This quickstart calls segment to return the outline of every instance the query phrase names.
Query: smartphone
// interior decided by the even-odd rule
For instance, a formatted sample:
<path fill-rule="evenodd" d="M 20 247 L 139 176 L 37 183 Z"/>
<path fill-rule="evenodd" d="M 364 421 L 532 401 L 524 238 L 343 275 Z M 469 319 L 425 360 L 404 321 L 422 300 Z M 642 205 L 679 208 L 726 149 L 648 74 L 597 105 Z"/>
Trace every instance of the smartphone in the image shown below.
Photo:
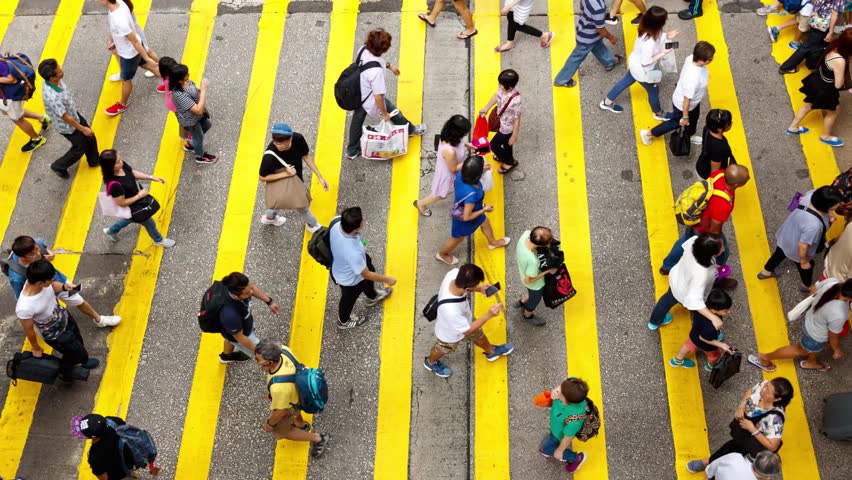
<path fill-rule="evenodd" d="M 72 295 L 76 294 L 80 292 L 82 287 L 82 284 L 77 284 L 76 287 L 73 288 L 68 292 Z"/>
<path fill-rule="evenodd" d="M 486 289 L 485 294 L 488 297 L 490 297 L 497 293 L 497 292 L 501 290 L 501 286 L 500 282 L 498 282 Z"/>
<path fill-rule="evenodd" d="M 664 44 L 664 48 L 667 49 L 677 49 L 679 46 L 679 42 L 667 42 Z"/>

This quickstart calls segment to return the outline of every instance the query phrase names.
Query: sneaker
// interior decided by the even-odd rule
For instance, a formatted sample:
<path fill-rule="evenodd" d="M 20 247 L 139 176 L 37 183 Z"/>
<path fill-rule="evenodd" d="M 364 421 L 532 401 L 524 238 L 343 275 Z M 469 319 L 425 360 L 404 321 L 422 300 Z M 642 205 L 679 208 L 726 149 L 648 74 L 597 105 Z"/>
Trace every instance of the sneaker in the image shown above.
<path fill-rule="evenodd" d="M 686 468 L 691 473 L 699 473 L 705 470 L 705 466 L 702 460 L 693 460 L 688 462 Z"/>
<path fill-rule="evenodd" d="M 601 109 L 610 111 L 614 113 L 622 113 L 625 109 L 619 105 L 615 103 L 609 104 L 607 104 L 605 100 L 603 100 L 598 104 Z"/>
<path fill-rule="evenodd" d="M 660 121 L 666 121 L 670 119 L 671 117 L 671 113 L 665 112 L 661 114 L 654 113 L 653 116 L 654 119 Z"/>
<path fill-rule="evenodd" d="M 676 360 L 678 358 L 674 357 L 669 360 L 669 365 L 673 367 L 694 368 L 695 366 L 695 362 L 688 358 L 685 358 L 681 360 Z"/>
<path fill-rule="evenodd" d="M 177 243 L 173 240 L 168 238 L 163 238 L 162 240 L 158 242 L 154 242 L 153 245 L 165 248 L 172 248 Z"/>
<path fill-rule="evenodd" d="M 717 336 L 716 341 L 720 341 L 721 342 L 725 337 L 725 336 L 724 332 L 720 331 L 719 332 Z"/>
<path fill-rule="evenodd" d="M 29 153 L 43 146 L 46 142 L 46 138 L 43 136 L 39 136 L 38 138 L 32 139 L 23 146 L 21 148 L 21 152 L 25 153 Z"/>
<path fill-rule="evenodd" d="M 709 362 L 705 362 L 704 367 L 705 371 L 710 372 L 712 372 L 713 368 L 713 367 Z"/>
<path fill-rule="evenodd" d="M 650 130 L 640 130 L 639 135 L 640 133 L 640 138 L 643 144 L 647 146 L 651 145 L 653 141 L 653 137 L 651 135 Z"/>
<path fill-rule="evenodd" d="M 49 129 L 52 124 L 52 120 L 46 115 L 43 115 L 41 121 L 42 131 L 45 131 Z"/>
<path fill-rule="evenodd" d="M 426 133 L 427 127 L 425 123 L 424 123 L 415 126 L 413 132 L 409 135 L 412 136 L 421 136 Z"/>
<path fill-rule="evenodd" d="M 761 7 L 756 10 L 757 15 L 762 16 L 766 16 L 770 14 L 774 14 L 778 12 L 777 11 L 774 5 L 766 5 Z"/>
<path fill-rule="evenodd" d="M 771 41 L 772 43 L 776 43 L 780 32 L 779 28 L 775 26 L 772 26 L 767 28 L 768 33 Z"/>
<path fill-rule="evenodd" d="M 703 16 L 703 12 L 700 12 L 696 14 L 693 14 L 690 10 L 686 9 L 679 12 L 678 13 L 678 17 L 682 20 L 690 20 Z"/>
<path fill-rule="evenodd" d="M 185 152 L 191 152 L 195 149 L 194 148 L 190 142 L 188 141 L 184 143 L 182 147 Z"/>
<path fill-rule="evenodd" d="M 120 73 L 116 73 L 112 75 L 110 75 L 109 80 L 111 82 L 117 82 L 121 81 Z"/>
<path fill-rule="evenodd" d="M 89 370 L 96 368 L 100 365 L 100 363 L 98 359 L 94 358 L 89 358 L 86 362 L 82 364 L 82 367 Z"/>
<path fill-rule="evenodd" d="M 501 356 L 505 356 L 513 353 L 514 347 L 510 341 L 506 343 L 501 345 L 495 345 L 491 354 L 484 352 L 483 353 L 486 357 L 488 361 L 492 362 L 497 360 Z"/>
<path fill-rule="evenodd" d="M 111 241 L 116 242 L 120 241 L 119 240 L 116 234 L 110 233 L 109 228 L 104 228 L 103 231 Z"/>
<path fill-rule="evenodd" d="M 118 325 L 121 321 L 121 316 L 106 316 L 102 315 L 100 318 L 100 322 L 95 322 L 96 326 L 101 328 Z"/>
<path fill-rule="evenodd" d="M 155 77 L 155 74 L 152 72 L 148 70 L 145 70 L 144 72 L 144 76 L 147 78 L 151 78 Z"/>
<path fill-rule="evenodd" d="M 554 82 L 552 86 L 559 87 L 563 87 L 572 88 L 576 86 L 577 85 L 576 81 L 572 78 L 567 83 L 563 84 Z"/>
<path fill-rule="evenodd" d="M 306 223 L 305 228 L 308 232 L 313 234 L 321 228 L 321 225 L 317 224 L 312 226 L 307 224 Z"/>
<path fill-rule="evenodd" d="M 160 93 L 166 93 L 166 88 L 164 84 L 161 84 L 156 87 L 156 91 Z"/>
<path fill-rule="evenodd" d="M 446 365 L 439 360 L 434 363 L 434 364 L 429 362 L 428 357 L 424 357 L 424 364 L 423 362 L 425 368 L 441 378 L 447 378 L 451 376 L 452 372 L 451 368 Z"/>
<path fill-rule="evenodd" d="M 577 471 L 582 465 L 586 459 L 586 455 L 583 453 L 578 453 L 576 459 L 572 462 L 568 462 L 565 467 L 566 472 L 573 473 Z"/>
<path fill-rule="evenodd" d="M 642 13 L 638 13 L 636 16 L 631 22 L 632 25 L 638 25 L 643 17 L 643 15 Z"/>
<path fill-rule="evenodd" d="M 799 49 L 801 45 L 801 42 L 791 41 L 788 43 L 788 47 L 794 51 Z"/>
<path fill-rule="evenodd" d="M 377 288 L 377 297 L 374 299 L 367 299 L 366 304 L 368 307 L 372 307 L 378 304 L 388 297 L 392 293 L 393 289 L 391 288 Z"/>
<path fill-rule="evenodd" d="M 195 162 L 199 164 L 205 164 L 209 165 L 217 162 L 218 158 L 217 156 L 206 152 L 201 156 L 195 156 Z"/>
<path fill-rule="evenodd" d="M 694 145 L 702 145 L 703 143 L 703 137 L 700 135 L 694 135 L 690 137 L 690 142 Z"/>
<path fill-rule="evenodd" d="M 320 441 L 311 445 L 310 454 L 311 457 L 316 458 L 322 456 L 329 443 L 331 439 L 331 435 L 327 433 L 320 433 Z"/>
<path fill-rule="evenodd" d="M 605 17 L 605 23 L 609 25 L 614 25 L 612 26 L 618 25 L 619 21 L 618 17 L 616 16 L 610 16 L 608 13 Z"/>
<path fill-rule="evenodd" d="M 345 323 L 337 322 L 338 329 L 345 330 L 354 328 L 362 325 L 366 323 L 369 319 L 368 317 L 351 316 L 349 321 Z"/>
<path fill-rule="evenodd" d="M 360 150 L 356 151 L 352 151 L 348 150 L 345 153 L 345 157 L 348 159 L 352 160 L 357 158 L 361 155 L 361 151 Z"/>
<path fill-rule="evenodd" d="M 659 327 L 667 325 L 673 321 L 673 315 L 669 313 L 664 317 L 664 318 L 663 322 L 659 325 L 654 325 L 653 323 L 649 322 L 647 326 L 649 330 L 654 331 L 658 329 Z"/>
<path fill-rule="evenodd" d="M 260 223 L 266 225 L 273 225 L 277 227 L 282 225 L 286 222 L 286 218 L 282 216 L 277 215 L 274 219 L 270 219 L 263 213 L 260 218 Z"/>
<path fill-rule="evenodd" d="M 120 102 L 116 102 L 115 104 L 105 109 L 105 113 L 109 116 L 116 116 L 126 111 L 127 107 L 126 105 L 122 105 Z"/>
<path fill-rule="evenodd" d="M 219 354 L 219 359 L 220 363 L 227 364 L 237 362 L 241 362 L 250 360 L 250 357 L 242 352 L 236 350 L 229 354 L 223 353 L 225 352 Z"/>

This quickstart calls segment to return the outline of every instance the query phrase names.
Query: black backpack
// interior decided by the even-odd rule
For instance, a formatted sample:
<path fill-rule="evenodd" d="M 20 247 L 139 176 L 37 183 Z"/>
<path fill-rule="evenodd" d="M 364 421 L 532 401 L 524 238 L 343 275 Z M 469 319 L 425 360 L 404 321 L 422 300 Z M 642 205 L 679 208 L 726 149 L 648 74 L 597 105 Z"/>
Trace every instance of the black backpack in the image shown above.
<path fill-rule="evenodd" d="M 354 62 L 342 72 L 334 86 L 334 92 L 336 101 L 340 108 L 349 111 L 356 110 L 362 106 L 364 102 L 369 96 L 362 97 L 360 78 L 361 73 L 369 69 L 376 68 L 383 68 L 379 62 L 375 61 L 368 62 L 359 66 L 360 59 L 365 49 L 363 46 L 358 53 Z"/>
<path fill-rule="evenodd" d="M 437 317 L 438 309 L 441 305 L 448 303 L 459 303 L 467 300 L 467 296 L 461 297 L 454 297 L 438 301 L 438 294 L 432 296 L 422 311 L 423 316 L 430 322 L 434 321 Z"/>
<path fill-rule="evenodd" d="M 221 333 L 222 329 L 219 314 L 230 298 L 229 293 L 221 281 L 216 281 L 206 290 L 202 298 L 198 318 L 199 326 L 202 332 L 211 333 Z"/>
<path fill-rule="evenodd" d="M 331 221 L 328 227 L 322 226 L 314 233 L 308 242 L 307 249 L 308 253 L 319 263 L 330 270 L 333 260 L 330 243 L 330 229 L 341 220 L 339 216 Z"/>

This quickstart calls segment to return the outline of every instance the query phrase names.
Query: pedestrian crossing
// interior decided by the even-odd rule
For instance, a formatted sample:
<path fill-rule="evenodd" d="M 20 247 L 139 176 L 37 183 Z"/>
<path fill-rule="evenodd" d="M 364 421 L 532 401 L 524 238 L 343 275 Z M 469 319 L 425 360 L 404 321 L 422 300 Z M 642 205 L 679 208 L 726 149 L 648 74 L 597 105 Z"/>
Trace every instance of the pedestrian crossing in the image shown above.
<path fill-rule="evenodd" d="M 410 438 L 413 381 L 412 372 L 423 353 L 412 346 L 420 309 L 413 285 L 418 285 L 418 249 L 436 249 L 437 245 L 418 245 L 418 216 L 409 201 L 420 193 L 421 139 L 412 137 L 408 154 L 391 162 L 388 210 L 367 220 L 382 225 L 388 236 L 371 235 L 371 242 L 385 241 L 386 272 L 399 282 L 382 310 L 376 415 L 372 476 L 377 479 L 419 478 L 408 461 L 416 442 Z M 580 293 L 563 308 L 565 373 L 585 378 L 606 422 L 609 391 L 604 388 L 598 324 L 602 321 L 596 291 L 586 154 L 590 145 L 583 131 L 582 82 L 575 89 L 553 89 L 553 145 L 542 148 L 556 154 L 556 207 L 569 270 Z M 267 0 L 259 17 L 249 81 L 211 278 L 245 269 L 254 214 L 255 176 L 266 139 L 284 37 L 290 0 Z M 139 236 L 116 311 L 124 320 L 106 340 L 110 350 L 92 410 L 125 416 L 134 397 L 134 383 L 161 269 L 169 269 L 162 249 L 154 248 L 148 235 Z M 507 358 L 488 363 L 477 349 L 473 354 L 471 455 L 472 475 L 479 479 L 509 479 L 520 448 L 533 453 L 535 446 L 512 444 L 509 419 L 515 397 L 530 398 L 539 391 L 514 391 Z M 346 166 L 342 160 L 346 115 L 334 102 L 333 81 L 351 61 L 359 15 L 358 0 L 333 0 L 315 153 L 330 187 L 328 192 L 312 181 L 313 212 L 326 223 L 340 207 L 339 191 Z M 226 391 L 226 366 L 213 363 L 223 340 L 217 335 L 203 334 L 186 368 L 194 368 L 175 464 L 166 478 L 209 478 L 220 421 L 220 404 Z M 759 177 L 753 180 L 739 191 L 733 222 L 757 348 L 764 352 L 789 341 L 777 283 L 755 278 L 770 250 L 758 191 Z M 679 479 L 699 478 L 685 470 L 686 460 L 706 457 L 717 445 L 708 442 L 708 427 L 722 420 L 703 416 L 706 388 L 696 370 L 664 369 L 674 457 L 663 462 Z M 637 133 L 634 138 L 641 179 L 651 267 L 657 297 L 668 289 L 668 281 L 656 271 L 678 234 L 671 212 L 672 180 L 664 142 L 643 147 Z M 303 232 L 294 298 L 281 300 L 293 304 L 288 342 L 303 364 L 321 366 L 334 351 L 321 352 L 329 291 L 328 272 L 305 253 L 308 234 Z M 86 245 L 101 179 L 99 170 L 80 166 L 69 191 L 55 235 L 56 266 L 73 278 Z M 399 36 L 393 40 L 400 53 L 398 107 L 416 123 L 431 99 L 424 98 L 424 53 L 428 29 L 416 16 L 427 8 L 423 0 L 404 0 L 399 15 Z M 481 0 L 474 11 L 478 34 L 471 42 L 473 78 L 470 110 L 475 112 L 492 97 L 501 65 L 492 48 L 500 43 L 499 1 Z M 0 475 L 13 476 L 21 460 L 38 404 L 40 385 L 23 382 L 8 389 L 0 423 Z M 698 38 L 710 41 L 718 49 L 711 68 L 710 106 L 731 110 L 735 120 L 742 116 L 717 3 L 707 2 L 704 16 L 695 20 Z M 152 184 L 152 193 L 164 207 L 156 217 L 161 233 L 169 231 L 184 160 L 173 115 L 167 116 L 153 175 L 167 179 L 165 185 Z M 788 407 L 783 450 L 785 479 L 821 478 L 801 395 Z M 202 78 L 219 12 L 216 0 L 193 0 L 182 58 L 196 83 Z M 29 201 L 20 189 L 30 163 L 30 154 L 21 154 L 18 146 L 27 140 L 15 129 L 0 167 L 0 238 L 6 238 L 16 203 Z M 83 0 L 61 0 L 41 58 L 64 59 L 82 11 Z M 550 50 L 550 72 L 556 72 L 573 47 L 573 5 L 550 0 L 547 19 L 557 38 Z M 488 282 L 510 285 L 512 249 L 489 250 L 481 231 L 473 239 L 473 261 L 485 270 Z M 285 441 L 277 443 L 271 470 L 273 478 L 310 478 L 307 444 Z M 799 137 L 813 185 L 828 184 L 839 171 L 834 152 L 811 135 Z M 106 80 L 118 67 L 111 59 L 92 124 L 102 149 L 112 148 L 121 117 L 108 117 L 102 112 L 117 96 L 121 85 Z M 577 447 L 590 457 L 575 479 L 617 478 L 609 467 L 608 449 L 619 443 L 602 428 L 598 437 Z M 511 236 L 513 250 L 519 232 L 507 232 L 509 203 L 503 176 L 494 174 L 495 184 L 484 202 L 496 208 L 489 216 L 496 238 Z M 688 334 L 688 318 L 681 310 L 673 324 L 659 331 L 663 360 L 672 357 Z M 643 89 L 635 84 L 630 91 L 635 131 L 653 124 Z M 739 163 L 753 169 L 744 124 L 736 121 L 728 137 Z M 495 345 L 522 334 L 502 315 L 486 324 L 485 332 Z M 18 1 L 0 4 L 0 41 L 13 17 Z M 800 392 L 796 369 L 788 360 L 766 379 L 785 375 Z M 799 74 L 785 78 L 793 109 L 800 105 Z M 144 26 L 153 0 L 135 1 L 139 23 Z M 625 49 L 631 51 L 636 27 L 623 25 Z M 92 478 L 83 451 L 77 471 L 80 479 Z M 815 132 L 822 127 L 814 114 L 804 123 Z M 636 329 L 641 329 L 648 312 L 636 312 Z M 490 305 L 477 301 L 474 316 L 482 315 Z M 514 299 L 506 289 L 500 298 L 508 308 Z M 40 94 L 27 107 L 42 112 Z M 633 17 L 633 5 L 624 5 L 625 18 Z M 543 417 L 528 422 L 543 430 Z M 191 321 L 195 312 L 180 313 Z M 773 55 L 783 55 L 775 44 Z"/>

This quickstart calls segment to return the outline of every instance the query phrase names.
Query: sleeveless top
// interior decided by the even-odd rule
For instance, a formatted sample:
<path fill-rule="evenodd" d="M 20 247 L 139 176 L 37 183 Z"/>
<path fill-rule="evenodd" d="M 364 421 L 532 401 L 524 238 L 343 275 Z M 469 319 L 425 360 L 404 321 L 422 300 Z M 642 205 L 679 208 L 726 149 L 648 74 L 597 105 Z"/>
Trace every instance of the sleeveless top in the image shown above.
<path fill-rule="evenodd" d="M 838 55 L 829 59 L 830 58 L 826 58 L 822 64 L 820 64 L 818 69 L 819 75 L 823 81 L 832 85 L 833 87 L 835 80 L 835 75 L 833 70 L 828 66 L 828 62 L 838 59 L 843 57 Z"/>

